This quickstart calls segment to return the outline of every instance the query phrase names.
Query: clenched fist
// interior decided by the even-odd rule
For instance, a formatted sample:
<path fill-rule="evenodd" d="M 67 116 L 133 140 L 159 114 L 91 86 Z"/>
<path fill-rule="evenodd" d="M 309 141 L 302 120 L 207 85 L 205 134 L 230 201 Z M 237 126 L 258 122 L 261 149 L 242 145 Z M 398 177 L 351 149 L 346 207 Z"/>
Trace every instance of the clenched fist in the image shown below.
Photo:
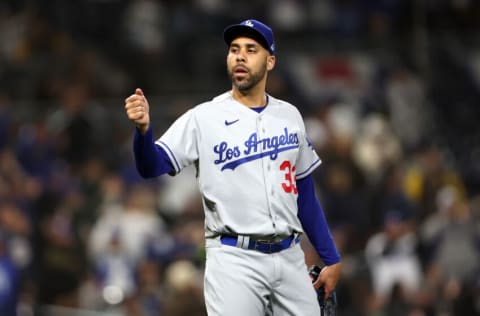
<path fill-rule="evenodd" d="M 137 88 L 134 94 L 125 99 L 125 108 L 128 119 L 134 122 L 141 133 L 144 134 L 148 129 L 150 124 L 149 107 L 148 102 L 141 89 Z"/>

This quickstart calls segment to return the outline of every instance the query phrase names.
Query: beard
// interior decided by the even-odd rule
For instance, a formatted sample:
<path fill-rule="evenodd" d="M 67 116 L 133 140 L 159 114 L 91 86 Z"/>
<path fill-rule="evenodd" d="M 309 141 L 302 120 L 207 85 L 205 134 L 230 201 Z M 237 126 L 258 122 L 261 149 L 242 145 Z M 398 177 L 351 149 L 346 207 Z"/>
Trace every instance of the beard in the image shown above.
<path fill-rule="evenodd" d="M 261 67 L 259 71 L 255 72 L 248 71 L 244 76 L 240 78 L 236 77 L 232 69 L 227 69 L 228 73 L 233 85 L 240 91 L 247 91 L 251 89 L 257 85 L 264 77 L 267 71 L 266 61 Z"/>

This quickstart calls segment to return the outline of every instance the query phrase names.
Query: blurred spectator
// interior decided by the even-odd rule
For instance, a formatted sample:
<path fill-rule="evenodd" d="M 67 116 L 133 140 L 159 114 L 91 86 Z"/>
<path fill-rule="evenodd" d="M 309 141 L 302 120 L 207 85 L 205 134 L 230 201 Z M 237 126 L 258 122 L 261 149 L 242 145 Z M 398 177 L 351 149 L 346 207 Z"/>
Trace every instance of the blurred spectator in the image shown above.
<path fill-rule="evenodd" d="M 432 131 L 431 114 L 429 111 L 429 105 L 425 95 L 426 91 L 422 84 L 421 80 L 405 68 L 397 67 L 393 69 L 387 83 L 386 93 L 390 123 L 394 132 L 399 138 L 405 149 L 410 150 L 416 147 L 429 137 Z"/>
<path fill-rule="evenodd" d="M 77 172 L 79 174 L 76 178 L 78 182 L 79 189 L 83 194 L 83 202 L 79 210 L 75 215 L 75 224 L 80 238 L 85 245 L 88 241 L 91 228 L 95 221 L 99 217 L 98 210 L 99 206 L 103 199 L 101 189 L 102 182 L 107 176 L 107 169 L 108 167 L 104 161 L 96 156 L 91 156 L 82 164 Z"/>
<path fill-rule="evenodd" d="M 438 294 L 443 300 L 434 303 L 439 313 L 452 313 L 456 301 L 460 299 L 462 287 L 473 285 L 471 280 L 476 280 L 480 271 L 480 223 L 472 219 L 470 207 L 454 187 L 448 186 L 438 191 L 437 198 L 437 212 L 429 216 L 422 226 L 422 235 L 428 260 L 426 266 L 427 283 L 430 287 L 438 289 Z"/>
<path fill-rule="evenodd" d="M 16 145 L 16 153 L 19 161 L 25 171 L 31 176 L 40 179 L 43 183 L 47 183 L 49 177 L 52 172 L 53 165 L 58 158 L 57 145 L 54 141 L 49 132 L 44 119 L 42 118 L 31 124 L 26 124 L 20 127 L 18 135 L 18 141 Z"/>
<path fill-rule="evenodd" d="M 321 199 L 327 219 L 332 226 L 332 230 L 339 248 L 349 253 L 358 251 L 363 248 L 366 235 L 370 227 L 369 215 L 367 211 L 368 201 L 364 185 L 365 180 L 360 168 L 352 158 L 352 148 L 356 131 L 357 118 L 352 110 L 344 106 L 339 106 L 331 108 L 327 115 L 326 124 L 328 136 L 328 140 L 321 150 L 322 163 L 323 167 L 314 176 L 319 186 Z"/>
<path fill-rule="evenodd" d="M 339 1 L 334 1 L 334 9 L 335 22 L 332 29 L 335 35 L 339 36 L 343 38 L 353 38 L 365 30 L 365 24 L 366 16 L 362 13 L 364 13 L 363 6 L 356 1 L 348 0 L 341 0 Z"/>
<path fill-rule="evenodd" d="M 6 243 L 6 237 L 2 231 L 0 231 L 0 302 L 0 315 L 6 315 L 17 316 L 17 305 L 19 301 L 21 282 L 18 270 L 8 253 Z"/>
<path fill-rule="evenodd" d="M 372 185 L 380 182 L 383 178 L 385 174 L 393 166 L 400 162 L 403 153 L 401 145 L 398 139 L 391 129 L 388 121 L 381 114 L 370 114 L 363 122 L 354 144 L 353 153 L 353 158 L 359 166 L 364 174 L 366 180 Z"/>
<path fill-rule="evenodd" d="M 86 82 L 80 82 L 68 84 L 62 89 L 60 100 L 60 108 L 50 115 L 48 119 L 48 127 L 58 143 L 60 154 L 71 166 L 75 172 L 79 170 L 78 169 L 88 158 L 94 151 L 96 145 L 93 135 L 93 124 L 88 116 L 89 94 L 88 86 Z"/>
<path fill-rule="evenodd" d="M 404 306 L 400 314 L 406 315 L 415 302 L 416 294 L 419 290 L 422 283 L 422 269 L 420 260 L 417 253 L 417 240 L 412 222 L 412 215 L 408 210 L 398 209 L 389 209 L 384 216 L 383 229 L 369 238 L 365 250 L 365 254 L 372 280 L 373 288 L 373 295 L 370 307 L 373 312 L 383 311 L 389 304 L 394 304 L 393 299 L 402 301 Z"/>
<path fill-rule="evenodd" d="M 408 17 L 413 9 L 411 6 L 412 1 L 398 0 L 376 0 L 372 1 L 368 1 L 366 12 L 368 21 L 367 24 L 368 32 L 372 38 L 377 41 L 380 40 L 388 40 L 392 34 L 402 34 L 405 27 L 404 23 L 409 23 Z"/>
<path fill-rule="evenodd" d="M 132 186 L 128 192 L 122 206 L 118 207 L 118 204 L 105 205 L 100 216 L 94 225 L 89 240 L 89 247 L 92 258 L 101 257 L 111 245 L 113 235 L 122 248 L 122 255 L 135 265 L 148 255 L 153 248 L 157 254 L 167 253 L 173 245 L 173 241 L 170 236 L 163 221 L 156 212 L 154 192 L 149 186 L 136 184 Z"/>
<path fill-rule="evenodd" d="M 110 212 L 116 214 L 117 214 L 123 206 L 124 199 L 127 189 L 126 184 L 123 178 L 119 175 L 115 173 L 106 173 L 102 178 L 99 184 L 99 194 L 101 199 L 98 205 L 99 209 L 96 213 L 99 215 Z"/>
<path fill-rule="evenodd" d="M 25 5 L 16 6 L 11 0 L 9 4 L 7 0 L 0 5 L 0 44 L 0 61 L 14 62 L 18 61 L 17 59 L 22 52 L 23 47 L 22 47 L 27 26 L 27 17 L 30 12 Z M 21 3 L 25 1 L 17 1 Z"/>
<path fill-rule="evenodd" d="M 133 297 L 136 291 L 135 272 L 136 262 L 128 254 L 125 250 L 121 239 L 119 230 L 114 230 L 109 237 L 108 243 L 101 253 L 98 253 L 93 259 L 94 270 L 101 290 L 103 299 L 106 304 L 115 305 L 123 303 Z"/>
<path fill-rule="evenodd" d="M 168 267 L 166 274 L 166 279 L 167 285 L 171 291 L 166 308 L 165 313 L 166 316 L 202 316 L 206 315 L 206 310 L 204 305 L 203 290 L 203 277 L 202 272 L 191 263 L 192 262 L 180 260 Z"/>
<path fill-rule="evenodd" d="M 166 37 L 164 29 L 166 22 L 165 9 L 162 2 L 150 0 L 134 0 L 129 2 L 128 6 L 125 10 L 125 15 L 123 18 L 123 27 L 126 31 L 126 39 L 129 44 L 124 46 L 147 55 L 152 54 L 157 54 L 163 51 L 166 41 Z"/>
<path fill-rule="evenodd" d="M 307 13 L 313 29 L 316 30 L 327 30 L 331 29 L 331 25 L 335 22 L 335 17 L 333 11 L 334 4 L 333 1 L 325 0 L 319 0 L 315 1 L 310 1 L 309 6 L 307 9 Z"/>
<path fill-rule="evenodd" d="M 411 159 L 406 167 L 405 184 L 405 191 L 408 197 L 418 205 L 419 214 L 418 218 L 423 221 L 427 216 L 435 212 L 436 208 L 436 195 L 444 186 L 452 186 L 462 198 L 466 197 L 466 189 L 460 175 L 446 158 L 446 153 L 442 152 L 439 147 L 432 144 L 421 145 L 413 154 Z"/>
<path fill-rule="evenodd" d="M 41 251 L 37 252 L 38 257 L 36 262 L 38 271 L 38 304 L 50 304 L 71 307 L 78 307 L 77 292 L 86 270 L 86 258 L 85 249 L 78 236 L 78 232 L 75 226 L 75 214 L 80 208 L 83 201 L 82 193 L 75 188 L 71 188 L 66 194 L 59 204 L 53 209 L 51 213 L 40 219 L 40 239 Z"/>
<path fill-rule="evenodd" d="M 91 47 L 85 47 L 71 56 L 67 55 L 69 62 L 67 67 L 66 65 L 67 70 L 63 70 L 63 72 L 70 71 L 69 76 L 80 82 L 88 82 L 89 96 L 93 96 L 99 98 L 105 98 L 114 97 L 126 90 L 131 83 L 131 79 L 126 71 L 113 60 L 109 59 L 107 55 Z M 88 114 L 92 120 L 97 120 L 101 119 L 104 121 L 109 118 L 105 113 L 105 109 L 96 102 L 91 102 L 89 107 Z M 103 140 L 106 136 L 111 138 L 110 131 L 107 126 L 102 125 L 94 127 L 101 132 L 95 135 Z M 54 91 L 57 94 L 62 91 Z M 70 49 L 74 50 L 75 46 Z"/>
<path fill-rule="evenodd" d="M 158 199 L 161 212 L 166 217 L 171 219 L 180 216 L 185 213 L 191 214 L 197 212 L 202 215 L 202 209 L 200 204 L 201 198 L 196 181 L 191 180 L 195 175 L 196 171 L 194 167 L 190 166 L 174 177 L 169 177 L 162 179 L 162 187 Z"/>
<path fill-rule="evenodd" d="M 165 307 L 165 289 L 162 271 L 162 267 L 157 261 L 147 257 L 137 266 L 136 272 L 137 286 L 138 290 L 135 299 L 138 302 L 136 308 L 134 315 L 143 316 L 154 316 L 163 315 Z"/>
<path fill-rule="evenodd" d="M 30 242 L 32 227 L 29 219 L 21 209 L 12 203 L 4 202 L 0 207 L 0 227 L 3 237 L 4 249 L 8 254 L 19 273 L 22 277 L 26 277 L 29 271 L 30 265 L 32 261 L 32 250 Z"/>
<path fill-rule="evenodd" d="M 269 12 L 269 19 L 271 22 L 273 28 L 281 32 L 294 32 L 304 28 L 307 21 L 306 16 L 307 12 L 307 8 L 300 1 L 294 0 L 277 0 L 272 2 Z"/>

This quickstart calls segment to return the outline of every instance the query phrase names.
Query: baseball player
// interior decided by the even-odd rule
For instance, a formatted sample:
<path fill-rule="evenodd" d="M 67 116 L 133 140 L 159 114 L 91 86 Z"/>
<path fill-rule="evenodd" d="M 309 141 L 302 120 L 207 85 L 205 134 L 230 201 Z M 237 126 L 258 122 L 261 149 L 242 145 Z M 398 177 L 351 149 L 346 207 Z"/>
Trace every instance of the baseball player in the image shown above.
<path fill-rule="evenodd" d="M 274 68 L 276 60 L 273 31 L 267 25 L 252 19 L 227 27 L 223 35 L 228 48 L 226 63 L 233 88 L 209 101 L 196 106 L 179 117 L 159 139 L 153 140 L 148 101 L 140 88 L 125 100 L 125 107 L 128 118 L 135 123 L 134 152 L 137 170 L 144 177 L 154 177 L 166 174 L 175 175 L 188 165 L 194 164 L 197 170 L 198 185 L 203 198 L 207 258 L 204 282 L 204 294 L 208 315 L 229 316 L 299 315 L 316 316 L 321 314 L 314 289 L 323 286 L 327 296 L 333 291 L 340 275 L 340 259 L 315 192 L 311 173 L 322 163 L 307 139 L 302 117 L 297 108 L 266 93 L 267 74 Z M 305 232 L 326 266 L 312 287 L 300 241 Z"/>

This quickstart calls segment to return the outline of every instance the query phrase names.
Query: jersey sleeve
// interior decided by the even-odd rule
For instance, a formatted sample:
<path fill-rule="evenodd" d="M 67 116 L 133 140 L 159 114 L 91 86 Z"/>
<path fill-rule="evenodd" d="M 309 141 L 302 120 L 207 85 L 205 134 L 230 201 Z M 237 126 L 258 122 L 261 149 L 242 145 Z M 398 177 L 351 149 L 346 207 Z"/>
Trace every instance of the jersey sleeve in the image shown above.
<path fill-rule="evenodd" d="M 296 163 L 296 168 L 297 170 L 296 175 L 297 179 L 302 179 L 310 174 L 321 164 L 321 160 L 314 149 L 313 146 L 308 138 L 302 118 L 300 116 L 301 128 L 301 132 L 299 142 L 299 152 Z"/>
<path fill-rule="evenodd" d="M 194 113 L 194 109 L 191 109 L 178 118 L 155 143 L 161 147 L 166 152 L 172 163 L 176 173 L 179 173 L 184 168 L 188 166 L 198 159 L 198 127 L 195 121 Z"/>

